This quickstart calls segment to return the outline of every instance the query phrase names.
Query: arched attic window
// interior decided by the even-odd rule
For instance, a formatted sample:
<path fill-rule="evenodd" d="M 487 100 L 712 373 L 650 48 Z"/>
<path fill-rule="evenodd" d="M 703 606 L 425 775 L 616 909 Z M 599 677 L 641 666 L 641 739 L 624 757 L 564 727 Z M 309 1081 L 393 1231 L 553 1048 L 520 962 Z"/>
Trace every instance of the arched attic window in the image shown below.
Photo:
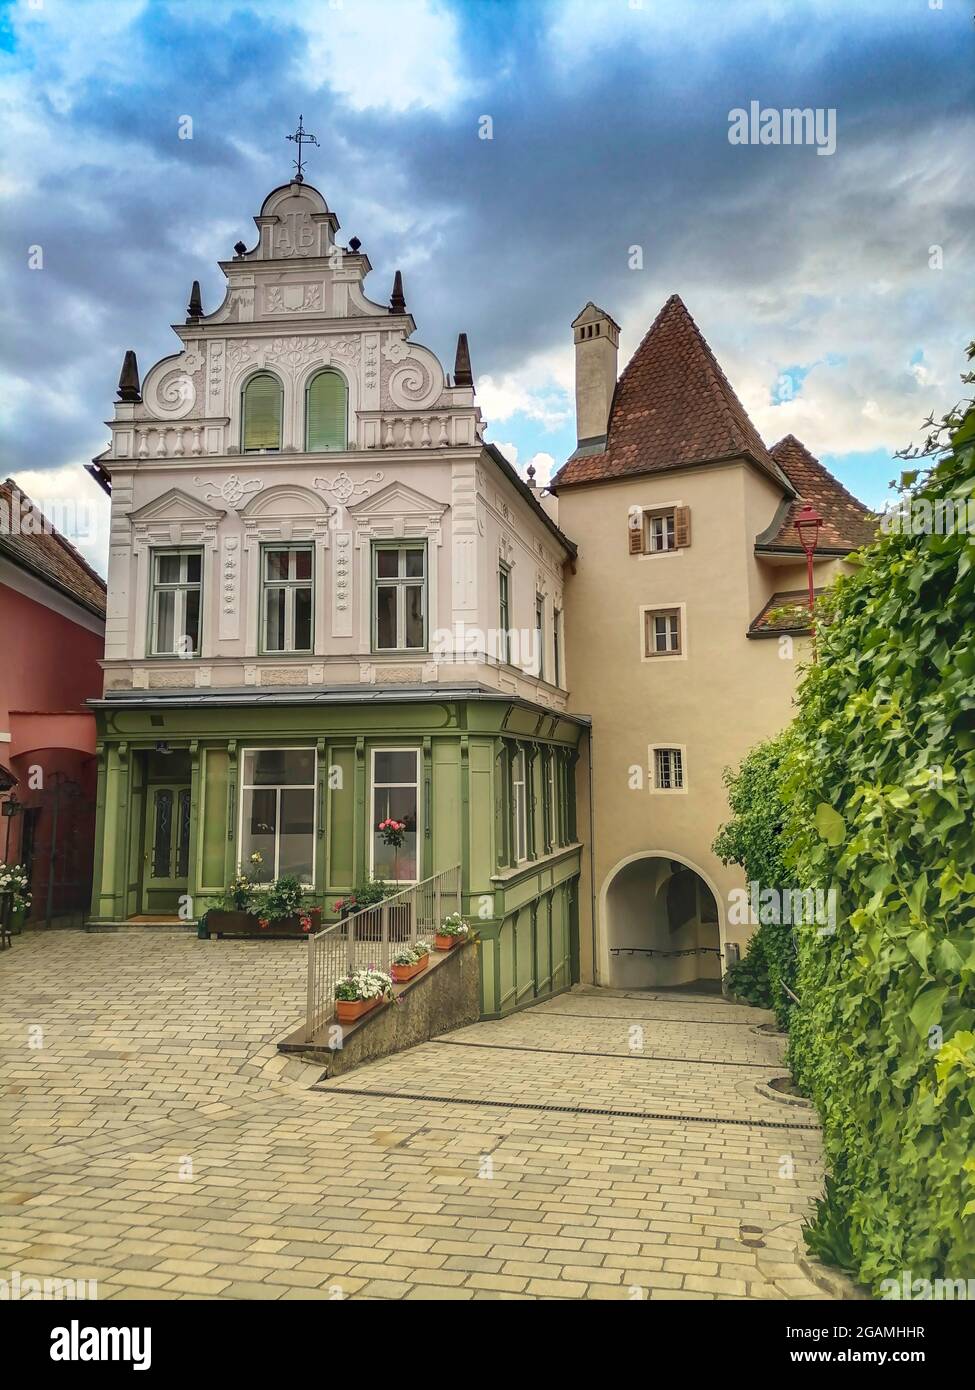
<path fill-rule="evenodd" d="M 280 451 L 281 446 L 283 391 L 277 377 L 263 371 L 251 377 L 244 387 L 242 406 L 242 452 Z"/>
<path fill-rule="evenodd" d="M 306 389 L 306 451 L 345 450 L 348 446 L 348 387 L 343 377 L 335 370 L 324 370 L 319 372 L 310 380 Z"/>

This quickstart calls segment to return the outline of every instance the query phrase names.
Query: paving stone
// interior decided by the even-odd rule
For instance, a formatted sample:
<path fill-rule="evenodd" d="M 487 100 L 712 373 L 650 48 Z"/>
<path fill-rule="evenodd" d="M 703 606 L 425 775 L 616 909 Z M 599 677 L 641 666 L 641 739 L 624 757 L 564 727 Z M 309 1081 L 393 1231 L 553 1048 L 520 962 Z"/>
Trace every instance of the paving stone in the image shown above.
<path fill-rule="evenodd" d="M 799 1229 L 823 1181 L 818 1129 L 772 1129 L 769 1122 L 816 1125 L 809 1112 L 759 1095 L 754 1078 L 782 1068 L 782 1041 L 752 1031 L 767 1015 L 714 997 L 629 993 L 584 987 L 504 1020 L 475 1024 L 312 1089 L 323 1070 L 278 1055 L 273 1042 L 297 1023 L 304 1003 L 304 943 L 199 942 L 190 933 L 134 930 L 108 934 L 26 932 L 0 959 L 0 1128 L 0 1254 L 4 1263 L 43 1278 L 97 1278 L 103 1298 L 335 1299 L 550 1298 L 822 1298 L 798 1266 Z M 44 1027 L 44 1048 L 26 1054 L 24 1019 Z M 760 1227 L 767 1244 L 758 1252 L 739 1239 L 742 1224 Z M 456 1104 L 457 1099 L 519 1102 L 535 1110 Z M 631 1023 L 643 1026 L 643 1051 L 628 1048 Z M 778 1177 L 783 1153 L 793 1159 L 795 1177 Z M 493 1178 L 478 1176 L 484 1154 L 492 1156 Z M 665 1118 L 626 1118 L 621 1109 Z"/>

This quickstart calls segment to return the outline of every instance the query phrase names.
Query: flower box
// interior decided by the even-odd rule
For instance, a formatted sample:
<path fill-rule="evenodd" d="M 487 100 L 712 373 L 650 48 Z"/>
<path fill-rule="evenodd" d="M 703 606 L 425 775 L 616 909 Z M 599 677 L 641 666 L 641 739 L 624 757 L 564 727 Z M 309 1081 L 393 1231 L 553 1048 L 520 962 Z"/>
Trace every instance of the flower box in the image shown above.
<path fill-rule="evenodd" d="M 435 946 L 438 951 L 445 952 L 449 951 L 466 939 L 466 936 L 454 935 L 444 935 L 438 932 L 435 934 Z"/>
<path fill-rule="evenodd" d="M 404 982 L 413 978 L 427 968 L 429 961 L 429 955 L 427 954 L 410 965 L 393 964 L 391 968 L 392 979 L 396 982 Z"/>
<path fill-rule="evenodd" d="M 382 996 L 373 998 L 357 1000 L 335 1000 L 336 1018 L 341 1023 L 350 1023 L 358 1021 L 365 1015 L 378 1008 L 387 1001 Z"/>
<path fill-rule="evenodd" d="M 321 908 L 312 908 L 306 913 L 275 919 L 264 919 L 250 912 L 212 909 L 206 915 L 206 933 L 219 937 L 226 936 L 302 938 L 321 930 Z M 307 929 L 302 922 L 303 917 L 308 923 Z"/>

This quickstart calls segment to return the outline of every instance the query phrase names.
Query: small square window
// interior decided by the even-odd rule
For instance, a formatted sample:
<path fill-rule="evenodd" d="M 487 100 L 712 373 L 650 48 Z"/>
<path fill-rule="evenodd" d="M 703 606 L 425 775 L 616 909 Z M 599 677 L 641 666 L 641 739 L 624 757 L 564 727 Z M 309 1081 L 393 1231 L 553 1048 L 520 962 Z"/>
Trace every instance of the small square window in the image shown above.
<path fill-rule="evenodd" d="M 684 789 L 684 774 L 683 753 L 680 747 L 653 747 L 653 767 L 654 791 L 679 791 Z"/>
<path fill-rule="evenodd" d="M 674 655 L 682 655 L 682 633 L 681 612 L 678 607 L 658 610 L 647 610 L 645 614 L 644 653 L 646 657 Z"/>

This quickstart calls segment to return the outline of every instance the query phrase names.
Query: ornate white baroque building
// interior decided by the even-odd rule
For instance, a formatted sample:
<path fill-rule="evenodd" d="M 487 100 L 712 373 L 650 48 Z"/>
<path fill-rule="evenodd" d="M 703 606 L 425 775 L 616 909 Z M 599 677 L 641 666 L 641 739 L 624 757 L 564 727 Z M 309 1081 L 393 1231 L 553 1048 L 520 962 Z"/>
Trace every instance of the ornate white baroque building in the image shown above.
<path fill-rule="evenodd" d="M 222 305 L 205 315 L 195 283 L 177 353 L 151 366 L 140 385 L 135 353 L 126 354 L 109 449 L 94 462 L 112 497 L 104 698 L 97 706 L 101 764 L 94 914 L 104 922 L 172 910 L 187 895 L 200 913 L 259 848 L 269 875 L 296 871 L 324 911 L 371 875 L 410 881 L 461 863 L 466 905 L 482 918 L 484 1011 L 495 1014 L 569 983 L 580 854 L 574 823 L 574 764 L 586 721 L 568 715 L 562 620 L 563 568 L 576 552 L 537 495 L 483 436 L 465 336 L 460 334 L 452 378 L 415 334 L 398 272 L 388 306 L 367 297 L 363 284 L 371 266 L 358 241 L 338 244 L 339 221 L 316 189 L 297 180 L 270 193 L 256 219 L 257 243 L 220 265 L 228 283 Z M 394 867 L 375 827 L 389 814 L 408 822 L 407 845 Z"/>

